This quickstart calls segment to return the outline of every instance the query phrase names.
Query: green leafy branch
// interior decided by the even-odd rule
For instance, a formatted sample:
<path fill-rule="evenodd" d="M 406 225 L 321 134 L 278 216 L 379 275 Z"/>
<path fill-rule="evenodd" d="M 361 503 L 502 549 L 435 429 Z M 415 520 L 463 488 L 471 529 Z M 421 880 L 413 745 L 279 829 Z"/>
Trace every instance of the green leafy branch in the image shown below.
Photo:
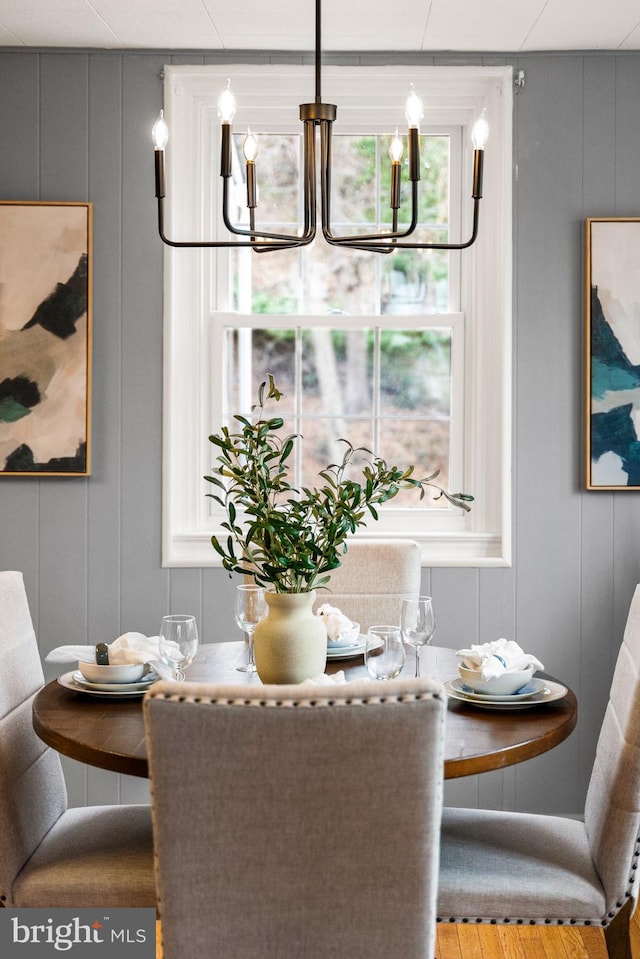
<path fill-rule="evenodd" d="M 279 401 L 282 395 L 270 373 L 258 389 L 258 401 L 251 411 L 259 415 L 253 421 L 239 414 L 234 417 L 240 428 L 234 433 L 226 427 L 208 438 L 218 451 L 213 475 L 204 478 L 216 488 L 208 495 L 224 509 L 226 537 L 211 536 L 212 546 L 221 557 L 223 567 L 230 572 L 252 575 L 259 584 L 269 586 L 279 592 L 294 592 L 310 590 L 327 584 L 332 570 L 339 566 L 346 547 L 347 537 L 372 518 L 378 520 L 377 506 L 392 499 L 403 489 L 414 488 L 424 497 L 426 487 L 434 488 L 454 506 L 467 510 L 473 497 L 467 494 L 451 494 L 435 483 L 439 470 L 421 479 L 413 477 L 414 466 L 403 470 L 388 464 L 365 447 L 355 447 L 346 440 L 339 440 L 346 447 L 341 461 L 329 465 L 318 474 L 325 483 L 317 488 L 294 488 L 289 482 L 289 459 L 300 437 L 296 434 L 279 436 L 285 421 L 280 417 L 265 417 L 264 411 L 267 400 Z M 347 472 L 353 461 L 365 455 L 360 482 L 348 478 Z"/>

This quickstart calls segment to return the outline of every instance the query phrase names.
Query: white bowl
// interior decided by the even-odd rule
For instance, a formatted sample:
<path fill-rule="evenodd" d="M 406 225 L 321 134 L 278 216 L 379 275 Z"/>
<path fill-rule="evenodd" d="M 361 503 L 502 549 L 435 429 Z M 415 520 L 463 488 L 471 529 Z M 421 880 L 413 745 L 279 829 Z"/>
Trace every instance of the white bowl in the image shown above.
<path fill-rule="evenodd" d="M 464 684 L 470 689 L 478 693 L 501 695 L 510 695 L 527 685 L 534 673 L 533 663 L 521 670 L 504 672 L 500 676 L 487 680 L 483 679 L 480 669 L 471 669 L 459 664 L 459 674 Z"/>
<path fill-rule="evenodd" d="M 99 683 L 126 683 L 139 681 L 147 670 L 147 664 L 101 665 L 94 663 L 79 661 L 78 668 L 87 681 Z"/>
<path fill-rule="evenodd" d="M 352 646 L 357 644 L 360 632 L 360 623 L 353 623 L 350 631 L 335 639 L 328 636 L 327 641 L 328 647 L 332 649 Z"/>

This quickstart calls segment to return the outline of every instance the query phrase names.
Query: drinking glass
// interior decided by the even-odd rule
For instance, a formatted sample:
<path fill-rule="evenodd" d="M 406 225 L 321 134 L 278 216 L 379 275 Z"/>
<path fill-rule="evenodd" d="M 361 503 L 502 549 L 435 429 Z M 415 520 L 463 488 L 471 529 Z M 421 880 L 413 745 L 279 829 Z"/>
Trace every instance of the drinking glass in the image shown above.
<path fill-rule="evenodd" d="M 235 611 L 235 619 L 237 626 L 247 634 L 249 643 L 249 656 L 247 664 L 236 667 L 238 671 L 249 672 L 255 672 L 256 668 L 254 655 L 253 636 L 254 629 L 258 622 L 266 616 L 267 608 L 264 592 L 264 588 L 259 586 L 242 584 L 237 586 L 236 590 Z"/>
<path fill-rule="evenodd" d="M 415 677 L 420 676 L 420 664 L 419 655 L 420 647 L 429 643 L 435 631 L 435 617 L 432 598 L 427 596 L 417 596 L 405 596 L 402 601 L 401 614 L 401 629 L 403 638 L 406 643 L 415 648 L 416 658 Z"/>
<path fill-rule="evenodd" d="M 381 625 L 379 626 L 371 626 L 368 631 L 365 652 L 365 660 L 368 672 L 371 678 L 381 680 L 394 678 L 400 674 L 405 660 L 405 653 L 400 626 Z"/>
<path fill-rule="evenodd" d="M 163 617 L 159 635 L 159 653 L 161 661 L 172 668 L 174 681 L 184 681 L 184 670 L 193 663 L 198 649 L 198 634 L 195 616 L 183 614 L 171 614 Z"/>

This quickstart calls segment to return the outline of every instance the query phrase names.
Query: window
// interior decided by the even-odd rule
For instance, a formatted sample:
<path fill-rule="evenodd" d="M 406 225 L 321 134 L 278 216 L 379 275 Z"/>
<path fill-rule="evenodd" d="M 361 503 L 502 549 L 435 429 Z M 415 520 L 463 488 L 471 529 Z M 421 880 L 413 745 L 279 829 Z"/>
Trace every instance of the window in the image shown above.
<path fill-rule="evenodd" d="M 215 452 L 206 438 L 236 411 L 246 412 L 265 373 L 273 372 L 287 396 L 277 409 L 291 431 L 304 433 L 304 458 L 295 463 L 300 482 L 310 483 L 317 468 L 338 457 L 335 440 L 340 436 L 370 448 L 399 466 L 416 463 L 416 476 L 439 465 L 443 485 L 475 495 L 472 512 L 464 515 L 444 502 L 402 495 L 386 505 L 379 522 L 371 523 L 363 535 L 411 535 L 422 543 L 424 565 L 508 565 L 510 558 L 510 260 L 511 68 L 323 67 L 323 99 L 339 104 L 334 133 L 333 224 L 388 226 L 388 142 L 401 116 L 410 81 L 423 96 L 421 218 L 437 235 L 459 240 L 469 234 L 471 162 L 469 127 L 485 107 L 492 132 L 486 154 L 480 240 L 467 252 L 403 251 L 389 256 L 334 250 L 319 237 L 310 250 L 257 255 L 247 250 L 170 250 L 166 251 L 163 561 L 166 566 L 218 565 L 209 540 L 219 521 L 202 478 L 210 470 Z M 165 108 L 172 133 L 168 151 L 168 234 L 176 239 L 223 237 L 219 208 L 217 95 L 230 75 L 239 105 L 233 130 L 250 129 L 260 137 L 258 224 L 290 231 L 298 221 L 300 129 L 297 107 L 313 84 L 312 69 L 303 67 L 227 65 L 222 67 L 166 67 Z M 237 189 L 243 193 L 242 174 L 238 168 Z"/>

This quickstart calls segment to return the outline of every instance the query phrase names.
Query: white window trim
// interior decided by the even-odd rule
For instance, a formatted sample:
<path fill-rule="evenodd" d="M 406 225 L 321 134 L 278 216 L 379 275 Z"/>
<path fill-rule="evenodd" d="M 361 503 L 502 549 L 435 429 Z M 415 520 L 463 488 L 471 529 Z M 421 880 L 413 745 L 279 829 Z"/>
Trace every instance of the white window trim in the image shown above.
<path fill-rule="evenodd" d="M 374 522 L 357 536 L 370 537 L 409 535 L 421 543 L 424 566 L 491 567 L 511 565 L 511 319 L 512 67 L 328 67 L 323 67 L 323 99 L 338 104 L 338 116 L 356 102 L 364 133 L 395 128 L 400 110 L 397 95 L 389 96 L 389 78 L 401 79 L 406 87 L 413 82 L 425 101 L 425 126 L 453 121 L 470 124 L 485 106 L 492 133 L 485 156 L 485 181 L 478 241 L 462 255 L 469 259 L 463 296 L 469 321 L 465 339 L 465 415 L 466 435 L 464 489 L 476 496 L 464 530 L 416 532 L 414 510 L 398 510 L 395 529 L 387 532 Z M 226 271 L 219 266 L 223 256 L 204 251 L 165 248 L 165 264 L 163 468 L 163 567 L 213 567 L 221 564 L 210 543 L 205 475 L 212 469 L 212 448 L 207 436 L 218 427 L 212 422 L 213 392 L 207 370 L 213 344 L 208 317 L 212 304 L 225 302 Z M 292 65 L 226 65 L 210 66 L 165 66 L 165 110 L 172 134 L 167 153 L 167 233 L 175 239 L 193 239 L 194 228 L 202 238 L 211 238 L 217 224 L 209 222 L 206 210 L 219 210 L 218 146 L 202 142 L 210 130 L 218 94 L 227 76 L 231 76 L 237 99 L 251 102 L 252 112 L 265 118 L 255 131 L 268 130 L 271 105 L 291 107 L 291 130 L 298 132 L 297 103 L 311 98 L 312 68 Z M 371 102 L 364 110 L 357 87 L 365 77 Z M 430 96 L 448 104 L 445 114 L 430 108 Z M 215 156 L 214 168 L 200 159 L 207 154 Z M 179 195 L 172 217 L 170 199 Z"/>

